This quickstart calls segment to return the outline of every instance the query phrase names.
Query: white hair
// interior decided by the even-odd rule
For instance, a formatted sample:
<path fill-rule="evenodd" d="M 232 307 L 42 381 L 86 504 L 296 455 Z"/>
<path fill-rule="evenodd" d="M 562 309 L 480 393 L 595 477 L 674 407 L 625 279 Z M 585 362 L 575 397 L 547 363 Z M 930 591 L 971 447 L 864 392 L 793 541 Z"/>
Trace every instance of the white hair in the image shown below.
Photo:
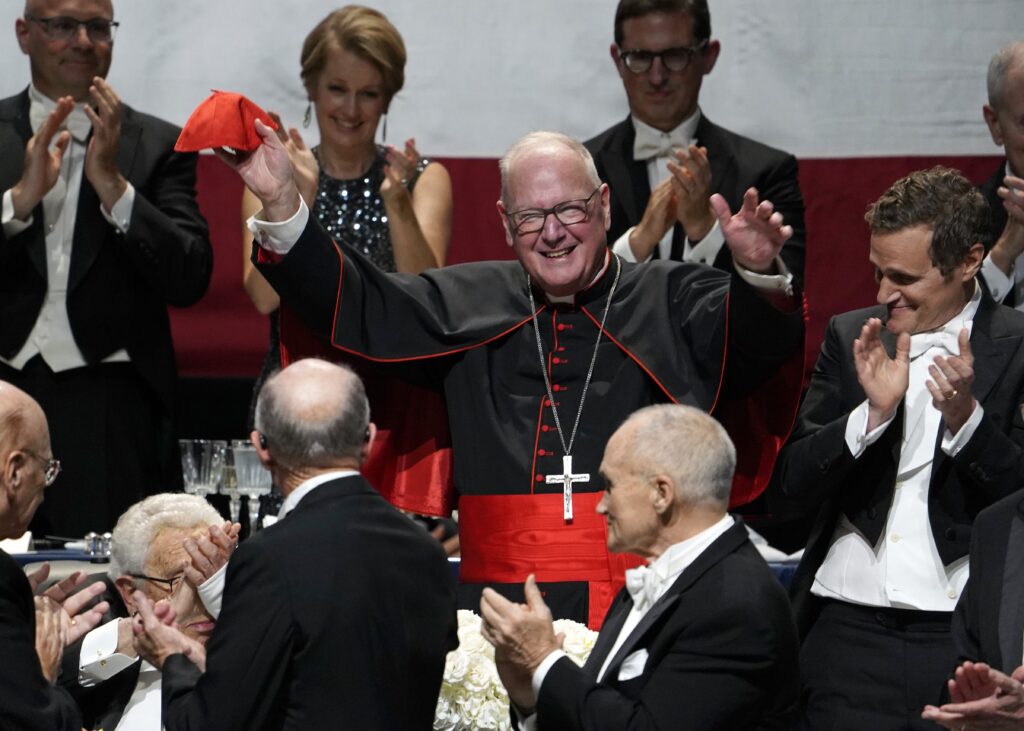
<path fill-rule="evenodd" d="M 561 146 L 576 154 L 580 159 L 586 175 L 594 187 L 599 186 L 602 182 L 597 172 L 595 164 L 589 151 L 578 141 L 562 133 L 547 131 L 535 131 L 529 133 L 518 140 L 511 146 L 499 162 L 499 168 L 501 176 L 501 200 L 504 205 L 509 206 L 509 180 L 512 168 L 518 157 L 535 149 Z"/>
<path fill-rule="evenodd" d="M 148 497 L 130 507 L 119 519 L 112 533 L 111 548 L 111 561 L 107 574 L 113 579 L 126 574 L 145 574 L 145 566 L 151 544 L 163 529 L 192 529 L 198 526 L 218 525 L 224 521 L 222 517 L 203 497 L 181 493 L 163 493 Z"/>
<path fill-rule="evenodd" d="M 999 108 L 1002 103 L 1006 78 L 1011 68 L 1019 68 L 1024 67 L 1024 41 L 1014 41 L 1003 46 L 994 54 L 989 64 L 987 74 L 987 88 L 990 107 Z"/>

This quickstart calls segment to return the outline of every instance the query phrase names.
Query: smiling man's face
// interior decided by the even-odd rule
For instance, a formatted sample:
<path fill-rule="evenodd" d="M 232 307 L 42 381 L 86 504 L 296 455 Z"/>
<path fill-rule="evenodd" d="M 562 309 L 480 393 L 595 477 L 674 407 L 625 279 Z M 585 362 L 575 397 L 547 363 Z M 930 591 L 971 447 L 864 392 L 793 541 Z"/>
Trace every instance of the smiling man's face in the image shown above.
<path fill-rule="evenodd" d="M 606 185 L 600 184 L 599 189 L 586 205 L 587 218 L 579 223 L 563 224 L 552 214 L 546 215 L 541 230 L 531 233 L 515 233 L 506 215 L 502 216 L 508 242 L 513 248 L 519 261 L 534 282 L 547 293 L 554 296 L 572 295 L 588 286 L 604 260 L 606 248 L 606 234 L 609 223 L 609 192 Z M 584 161 L 572 150 L 557 143 L 533 148 L 518 155 L 509 173 L 507 206 L 499 202 L 499 210 L 504 214 L 531 209 L 547 209 L 568 201 L 582 201 L 595 192 L 595 183 L 587 173 Z"/>
<path fill-rule="evenodd" d="M 888 308 L 887 328 L 894 333 L 906 332 L 911 334 L 928 331 L 940 327 L 957 315 L 966 304 L 969 297 L 965 292 L 965 267 L 961 263 L 945 276 L 931 260 L 932 229 L 928 226 L 919 225 L 893 232 L 872 234 L 870 260 L 874 266 L 879 287 L 877 301 Z"/>

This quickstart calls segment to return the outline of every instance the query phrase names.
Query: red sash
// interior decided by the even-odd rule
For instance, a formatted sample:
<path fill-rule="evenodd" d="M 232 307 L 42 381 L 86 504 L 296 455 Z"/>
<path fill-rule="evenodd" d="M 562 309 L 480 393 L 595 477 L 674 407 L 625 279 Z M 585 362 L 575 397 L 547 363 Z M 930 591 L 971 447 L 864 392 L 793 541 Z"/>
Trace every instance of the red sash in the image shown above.
<path fill-rule="evenodd" d="M 624 584 L 624 570 L 640 565 L 644 560 L 632 554 L 613 554 L 608 552 L 605 519 L 594 511 L 603 493 L 574 493 L 574 520 L 567 525 L 562 517 L 562 494 L 502 495 L 460 496 L 459 504 L 461 558 L 460 581 L 468 583 L 523 583 L 532 572 L 538 582 L 586 581 L 589 585 L 588 627 L 598 630 L 612 601 Z"/>

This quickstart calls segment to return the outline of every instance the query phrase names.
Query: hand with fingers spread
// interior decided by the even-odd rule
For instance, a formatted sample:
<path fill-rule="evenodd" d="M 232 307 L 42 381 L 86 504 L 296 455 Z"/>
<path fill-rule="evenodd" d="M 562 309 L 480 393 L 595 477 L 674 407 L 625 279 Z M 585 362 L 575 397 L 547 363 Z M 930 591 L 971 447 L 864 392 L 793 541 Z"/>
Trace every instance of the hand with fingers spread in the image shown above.
<path fill-rule="evenodd" d="M 120 141 L 122 115 L 120 98 L 109 83 L 101 77 L 95 77 L 89 89 L 92 105 L 85 105 L 85 112 L 93 126 L 85 158 L 84 174 L 96 191 L 107 213 L 127 189 L 127 181 L 119 170 L 117 158 Z"/>
<path fill-rule="evenodd" d="M 939 707 L 928 705 L 923 710 L 921 716 L 949 729 L 995 729 L 1007 731 L 1024 728 L 1024 666 L 1016 668 L 1010 676 L 983 663 L 966 662 L 956 669 L 954 678 L 948 681 L 951 702 Z"/>
<path fill-rule="evenodd" d="M 862 327 L 860 335 L 854 342 L 853 355 L 858 380 L 867 397 L 869 410 L 867 430 L 870 432 L 893 417 L 909 386 L 910 344 L 910 335 L 904 332 L 899 335 L 894 358 L 889 356 L 880 338 L 882 324 L 879 318 L 870 318 Z"/>
<path fill-rule="evenodd" d="M 292 217 L 299 208 L 300 193 L 294 179 L 294 169 L 289 154 L 275 131 L 257 119 L 253 124 L 263 143 L 253 152 L 230 153 L 222 149 L 214 150 L 215 154 L 238 173 L 245 184 L 260 201 L 263 206 L 263 217 L 269 221 L 283 221 Z"/>
<path fill-rule="evenodd" d="M 716 219 L 716 215 L 710 204 L 712 178 L 706 147 L 700 147 L 692 144 L 686 149 L 676 149 L 673 153 L 674 160 L 668 161 L 668 168 L 670 172 L 676 199 L 676 217 L 683 227 L 688 239 L 695 242 L 703 239 L 714 226 Z"/>
<path fill-rule="evenodd" d="M 166 600 L 162 600 L 153 605 L 141 591 L 136 591 L 133 596 L 138 612 L 132 625 L 135 635 L 135 648 L 138 654 L 158 669 L 162 669 L 167 658 L 175 654 L 183 654 L 201 670 L 205 672 L 206 649 L 199 642 L 184 635 L 174 623 L 176 618 L 174 611 Z"/>
<path fill-rule="evenodd" d="M 66 629 L 61 618 L 62 610 L 60 605 L 45 596 L 34 596 L 35 618 L 35 646 L 44 677 L 52 684 L 56 682 L 60 667 L 64 648 L 67 644 Z"/>
<path fill-rule="evenodd" d="M 964 327 L 958 335 L 958 340 L 960 352 L 959 356 L 937 356 L 929 367 L 930 380 L 925 381 L 933 400 L 932 405 L 941 412 L 944 422 L 954 436 L 966 422 L 973 412 L 977 404 L 971 390 L 974 379 L 973 356 L 969 341 L 969 332 Z"/>
<path fill-rule="evenodd" d="M 212 576 L 226 563 L 237 546 L 240 527 L 238 523 L 226 522 L 222 525 L 210 526 L 208 535 L 185 539 L 184 548 L 191 560 L 183 566 L 186 579 L 194 586 L 198 587 Z"/>
<path fill-rule="evenodd" d="M 72 591 L 85 582 L 86 574 L 82 571 L 77 571 L 50 587 L 40 595 L 51 601 L 60 611 L 59 613 L 66 637 L 66 644 L 73 644 L 101 622 L 104 614 L 109 608 L 108 602 L 103 601 L 90 608 L 88 606 L 93 599 L 103 593 L 104 585 L 100 582 L 95 582 L 77 592 Z M 33 593 L 37 593 L 41 585 L 48 577 L 50 569 L 49 564 L 45 564 L 28 576 Z"/>
<path fill-rule="evenodd" d="M 711 206 L 718 219 L 724 237 L 736 264 L 752 272 L 761 273 L 770 273 L 774 271 L 774 262 L 786 240 L 792 236 L 793 230 L 791 226 L 785 225 L 781 214 L 775 211 L 771 201 L 759 201 L 757 189 L 749 188 L 744 195 L 743 202 L 738 212 L 732 214 L 726 201 L 720 194 L 713 194 L 710 199 Z"/>
<path fill-rule="evenodd" d="M 26 145 L 24 161 L 21 178 L 11 189 L 11 197 L 15 218 L 22 221 L 27 220 L 35 207 L 53 187 L 59 178 L 63 157 L 72 139 L 69 131 L 60 129 L 74 108 L 74 100 L 69 96 L 59 98 L 54 107 Z"/>
<path fill-rule="evenodd" d="M 536 704 L 531 683 L 532 676 L 543 660 L 552 652 L 561 648 L 565 636 L 554 632 L 552 615 L 544 601 L 532 573 L 524 584 L 525 605 L 510 601 L 492 589 L 485 587 L 481 599 L 481 633 L 495 648 L 495 658 L 499 673 L 512 701 L 523 711 L 530 711 Z"/>
<path fill-rule="evenodd" d="M 673 184 L 673 179 L 669 178 L 659 184 L 653 189 L 649 198 L 642 218 L 630 234 L 629 239 L 630 247 L 637 261 L 646 261 L 653 253 L 655 248 L 668 231 L 672 228 L 676 220 L 676 194 Z"/>
<path fill-rule="evenodd" d="M 303 199 L 309 207 L 313 206 L 319 185 L 320 166 L 314 153 L 305 143 L 301 134 L 297 128 L 293 127 L 286 129 L 278 113 L 273 111 L 268 111 L 268 115 L 277 125 L 275 132 L 278 138 L 287 152 L 292 165 L 295 182 Z"/>

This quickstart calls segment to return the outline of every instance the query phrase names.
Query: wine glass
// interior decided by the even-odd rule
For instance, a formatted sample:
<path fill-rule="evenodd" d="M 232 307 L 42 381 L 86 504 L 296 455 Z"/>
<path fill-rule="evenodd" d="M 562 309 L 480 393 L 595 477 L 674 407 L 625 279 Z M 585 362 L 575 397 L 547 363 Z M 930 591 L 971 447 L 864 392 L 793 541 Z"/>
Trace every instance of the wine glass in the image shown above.
<path fill-rule="evenodd" d="M 248 442 L 239 441 L 232 444 L 232 449 L 236 481 L 236 494 L 244 495 L 248 498 L 250 535 L 256 531 L 260 504 L 259 500 L 260 496 L 270 494 L 272 487 L 272 477 L 270 472 L 264 467 L 254 446 Z"/>
<path fill-rule="evenodd" d="M 217 487 L 223 472 L 227 447 L 226 441 L 220 440 L 192 439 L 181 439 L 179 445 L 181 454 L 184 489 L 186 493 L 206 497 L 217 492 Z"/>

